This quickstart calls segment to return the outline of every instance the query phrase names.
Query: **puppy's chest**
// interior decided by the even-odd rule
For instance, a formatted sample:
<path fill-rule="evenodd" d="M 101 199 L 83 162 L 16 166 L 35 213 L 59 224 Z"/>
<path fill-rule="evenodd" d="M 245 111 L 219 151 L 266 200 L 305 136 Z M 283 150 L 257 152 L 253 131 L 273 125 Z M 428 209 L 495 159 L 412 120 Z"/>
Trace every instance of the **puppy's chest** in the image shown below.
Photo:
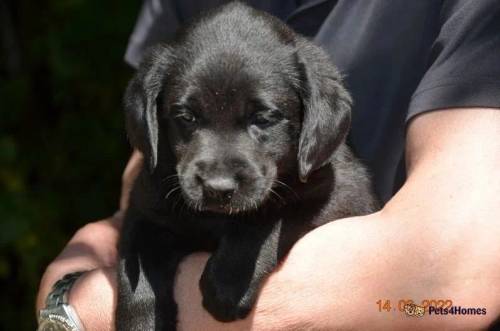
<path fill-rule="evenodd" d="M 328 205 L 315 201 L 308 202 L 296 202 L 287 206 L 276 207 L 263 209 L 251 214 L 235 215 L 213 214 L 206 213 L 192 214 L 177 214 L 171 213 L 157 217 L 156 222 L 162 224 L 164 229 L 172 233 L 177 239 L 186 241 L 191 243 L 195 246 L 203 246 L 198 248 L 207 249 L 214 246 L 225 236 L 231 236 L 231 229 L 239 228 L 252 232 L 253 229 L 257 229 L 277 223 L 292 224 L 301 224 L 313 227 L 317 226 L 319 221 L 329 212 L 324 208 Z"/>

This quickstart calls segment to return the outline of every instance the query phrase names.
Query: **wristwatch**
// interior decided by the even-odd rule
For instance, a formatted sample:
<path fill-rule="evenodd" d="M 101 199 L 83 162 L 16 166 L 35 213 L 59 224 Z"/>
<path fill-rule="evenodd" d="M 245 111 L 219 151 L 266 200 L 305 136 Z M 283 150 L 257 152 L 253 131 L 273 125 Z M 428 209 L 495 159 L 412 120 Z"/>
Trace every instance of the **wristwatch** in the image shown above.
<path fill-rule="evenodd" d="M 39 312 L 39 318 L 38 331 L 83 331 L 85 330 L 75 311 L 68 303 L 68 295 L 69 291 L 75 282 L 84 272 L 75 272 L 66 275 L 55 283 L 46 300 L 46 307 Z"/>

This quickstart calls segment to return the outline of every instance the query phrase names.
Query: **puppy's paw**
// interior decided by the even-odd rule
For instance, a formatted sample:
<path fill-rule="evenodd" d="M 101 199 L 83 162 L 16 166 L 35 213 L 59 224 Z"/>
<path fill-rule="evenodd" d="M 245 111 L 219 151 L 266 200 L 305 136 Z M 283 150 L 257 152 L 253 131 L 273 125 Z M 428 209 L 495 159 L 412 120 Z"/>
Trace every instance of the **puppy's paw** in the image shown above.
<path fill-rule="evenodd" d="M 203 298 L 202 304 L 207 311 L 217 320 L 223 322 L 228 322 L 245 318 L 251 311 L 253 304 L 253 295 L 250 295 L 250 291 L 247 287 L 237 283 L 230 283 L 217 282 L 217 281 L 213 273 L 205 271 L 202 276 L 199 283 Z"/>

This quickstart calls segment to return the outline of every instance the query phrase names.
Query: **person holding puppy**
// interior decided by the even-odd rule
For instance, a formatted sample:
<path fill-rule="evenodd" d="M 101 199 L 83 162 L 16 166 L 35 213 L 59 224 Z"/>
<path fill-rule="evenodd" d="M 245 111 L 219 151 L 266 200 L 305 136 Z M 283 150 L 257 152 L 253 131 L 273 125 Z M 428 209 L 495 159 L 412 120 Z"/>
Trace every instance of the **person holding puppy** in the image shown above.
<path fill-rule="evenodd" d="M 310 232 L 293 247 L 285 262 L 266 280 L 252 314 L 244 320 L 227 324 L 215 322 L 203 309 L 197 283 L 209 254 L 199 253 L 188 256 L 179 267 L 175 291 L 179 309 L 179 327 L 187 330 L 368 329 L 483 329 L 491 326 L 500 314 L 500 268 L 498 264 L 500 228 L 500 175 L 500 59 L 500 6 L 497 1 L 422 1 L 413 3 L 381 0 L 370 1 L 327 1 L 248 1 L 252 5 L 283 19 L 298 32 L 311 37 L 328 52 L 345 77 L 347 87 L 354 99 L 352 128 L 347 142 L 372 171 L 378 195 L 386 203 L 381 211 L 367 216 L 338 220 Z M 75 271 L 90 270 L 77 278 L 68 294 L 69 301 L 86 330 L 110 330 L 114 324 L 116 245 L 122 214 L 126 208 L 128 191 L 142 163 L 141 155 L 135 151 L 124 174 L 120 211 L 112 218 L 90 224 L 78 231 L 61 254 L 48 268 L 41 282 L 37 308 L 41 310 L 54 282 Z M 200 11 L 217 5 L 220 1 L 207 1 L 197 6 L 184 2 L 164 1 L 146 1 L 125 57 L 135 67 L 148 46 L 171 37 L 179 25 Z M 408 318 L 403 312 L 380 309 L 377 301 L 396 306 L 402 299 L 418 303 L 449 299 L 454 306 L 484 308 L 486 313 L 479 315 L 429 315 L 422 318 Z"/>

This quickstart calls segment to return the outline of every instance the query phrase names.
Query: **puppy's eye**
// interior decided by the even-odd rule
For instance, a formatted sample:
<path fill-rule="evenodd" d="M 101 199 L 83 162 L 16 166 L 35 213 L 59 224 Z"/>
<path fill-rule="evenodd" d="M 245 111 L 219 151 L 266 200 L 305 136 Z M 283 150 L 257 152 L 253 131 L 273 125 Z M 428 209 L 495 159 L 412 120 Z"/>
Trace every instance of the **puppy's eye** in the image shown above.
<path fill-rule="evenodd" d="M 283 117 L 282 113 L 276 110 L 271 111 L 259 112 L 253 114 L 250 119 L 250 125 L 254 125 L 259 127 L 262 128 L 266 128 L 271 126 L 279 122 Z"/>
<path fill-rule="evenodd" d="M 263 126 L 270 124 L 270 122 L 269 118 L 267 118 L 262 114 L 257 114 L 252 117 L 251 122 L 252 125 Z"/>
<path fill-rule="evenodd" d="M 197 123 L 197 118 L 194 113 L 187 105 L 183 104 L 176 103 L 176 104 L 171 105 L 169 117 L 174 120 L 181 124 L 188 125 L 192 125 L 196 123 Z"/>
<path fill-rule="evenodd" d="M 174 118 L 181 120 L 184 122 L 192 124 L 196 122 L 196 118 L 193 114 L 185 112 L 183 113 L 176 114 Z"/>

